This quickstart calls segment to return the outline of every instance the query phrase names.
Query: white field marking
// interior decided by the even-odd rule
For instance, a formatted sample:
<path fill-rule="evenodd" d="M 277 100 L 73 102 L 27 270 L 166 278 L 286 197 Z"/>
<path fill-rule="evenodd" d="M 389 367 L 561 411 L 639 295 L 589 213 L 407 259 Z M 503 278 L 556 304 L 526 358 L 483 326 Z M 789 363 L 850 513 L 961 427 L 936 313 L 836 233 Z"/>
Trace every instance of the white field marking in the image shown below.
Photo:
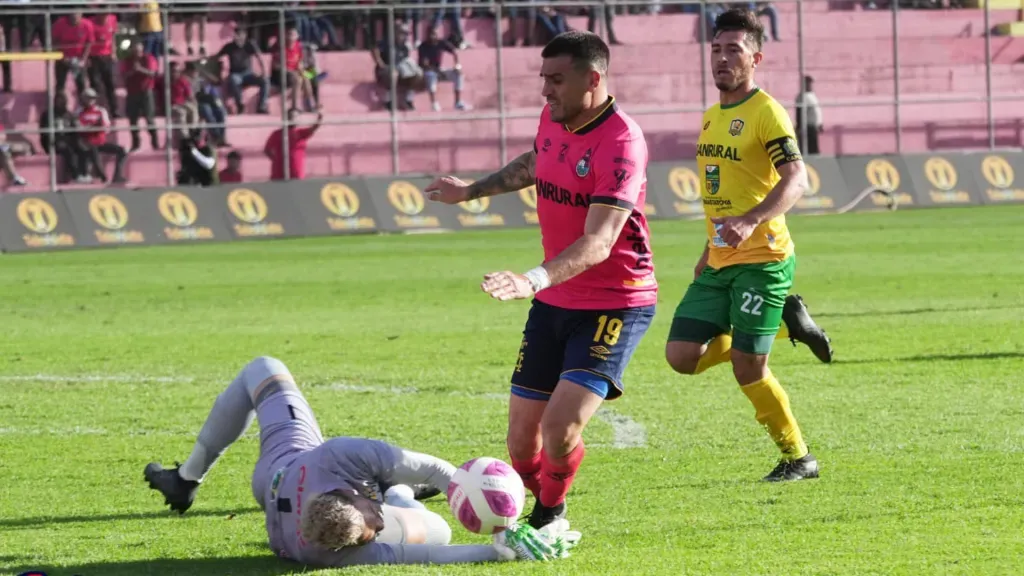
<path fill-rule="evenodd" d="M 125 382 L 148 383 L 188 383 L 196 381 L 194 377 L 161 377 L 123 374 L 91 375 L 69 375 L 37 374 L 35 375 L 0 375 L 0 381 L 49 382 Z M 597 418 L 611 426 L 613 433 L 612 448 L 623 449 L 647 447 L 647 433 L 644 426 L 627 416 L 603 407 L 596 414 Z M 49 428 L 0 428 L 0 435 L 38 435 L 43 434 L 62 435 L 108 435 L 105 429 L 77 427 L 63 429 Z M 417 394 L 422 392 L 414 387 L 400 387 L 396 386 L 378 387 L 352 384 L 343 382 L 335 382 L 324 386 L 329 389 L 344 392 L 371 393 L 397 395 Z M 477 393 L 461 391 L 451 391 L 446 396 L 503 400 L 508 399 L 508 394 L 498 393 Z M 154 434 L 148 431 L 137 431 L 128 434 Z"/>
<path fill-rule="evenodd" d="M 606 407 L 602 407 L 595 415 L 598 419 L 611 426 L 613 433 L 613 439 L 611 447 L 619 449 L 642 448 L 647 447 L 647 432 L 645 427 L 628 416 L 612 411 Z M 327 386 L 327 388 L 340 391 L 365 392 L 400 395 L 421 393 L 419 389 L 412 387 L 376 387 L 335 382 Z M 445 395 L 450 396 L 504 400 L 508 399 L 508 394 L 494 393 L 476 393 L 460 391 L 452 391 Z"/>

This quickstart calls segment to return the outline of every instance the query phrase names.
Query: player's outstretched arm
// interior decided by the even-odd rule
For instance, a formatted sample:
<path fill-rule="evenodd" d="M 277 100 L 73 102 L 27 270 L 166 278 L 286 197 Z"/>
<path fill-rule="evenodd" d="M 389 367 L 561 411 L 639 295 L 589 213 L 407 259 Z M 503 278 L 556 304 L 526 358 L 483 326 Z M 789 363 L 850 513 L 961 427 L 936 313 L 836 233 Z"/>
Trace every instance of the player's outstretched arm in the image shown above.
<path fill-rule="evenodd" d="M 547 272 L 551 286 L 562 283 L 603 262 L 609 257 L 612 247 L 619 236 L 632 211 L 613 206 L 593 203 L 588 210 L 583 235 L 553 259 L 542 266 Z"/>
<path fill-rule="evenodd" d="M 520 190 L 533 184 L 535 175 L 536 153 L 532 150 L 519 156 L 502 169 L 471 184 L 467 184 L 460 179 L 450 176 L 445 176 L 437 179 L 424 189 L 429 199 L 449 204 L 454 204 L 466 201 Z"/>
<path fill-rule="evenodd" d="M 426 484 L 436 487 L 443 493 L 447 492 L 448 485 L 456 469 L 454 465 L 442 459 L 429 455 L 407 450 L 397 447 L 393 447 L 395 464 L 388 478 L 381 479 L 391 485 L 402 484 L 412 486 Z"/>

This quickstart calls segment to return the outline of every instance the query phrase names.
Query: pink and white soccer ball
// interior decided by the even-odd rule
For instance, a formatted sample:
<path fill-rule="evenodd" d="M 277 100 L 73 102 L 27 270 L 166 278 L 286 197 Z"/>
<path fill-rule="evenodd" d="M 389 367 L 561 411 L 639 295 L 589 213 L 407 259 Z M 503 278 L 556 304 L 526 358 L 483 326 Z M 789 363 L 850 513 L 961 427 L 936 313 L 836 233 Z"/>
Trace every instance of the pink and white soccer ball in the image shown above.
<path fill-rule="evenodd" d="M 523 510 L 525 503 L 525 487 L 519 475 L 511 466 L 500 460 L 488 457 L 480 457 L 468 461 L 456 470 L 448 487 L 447 497 L 452 513 L 469 532 L 481 534 L 494 534 L 500 532 L 518 520 Z"/>

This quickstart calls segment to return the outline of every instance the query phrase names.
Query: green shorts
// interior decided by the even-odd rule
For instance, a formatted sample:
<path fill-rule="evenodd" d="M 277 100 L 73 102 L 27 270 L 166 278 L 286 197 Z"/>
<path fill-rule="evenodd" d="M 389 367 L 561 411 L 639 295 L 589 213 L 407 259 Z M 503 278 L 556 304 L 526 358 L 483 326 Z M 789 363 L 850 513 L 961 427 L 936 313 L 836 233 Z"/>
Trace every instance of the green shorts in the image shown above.
<path fill-rule="evenodd" d="M 720 334 L 733 331 L 733 349 L 752 354 L 768 354 L 781 323 L 784 303 L 793 283 L 796 260 L 794 254 L 784 261 L 760 264 L 739 264 L 717 269 L 706 267 L 701 274 L 689 287 L 675 312 L 668 340 L 706 343 Z"/>

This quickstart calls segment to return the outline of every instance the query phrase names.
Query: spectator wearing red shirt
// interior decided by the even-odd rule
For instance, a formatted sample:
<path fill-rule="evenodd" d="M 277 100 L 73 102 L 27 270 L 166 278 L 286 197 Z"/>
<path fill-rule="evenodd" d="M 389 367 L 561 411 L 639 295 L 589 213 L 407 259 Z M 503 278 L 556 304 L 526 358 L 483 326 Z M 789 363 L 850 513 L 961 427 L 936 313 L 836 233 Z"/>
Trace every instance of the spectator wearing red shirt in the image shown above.
<path fill-rule="evenodd" d="M 289 168 L 287 178 L 293 180 L 302 180 L 305 175 L 305 161 L 308 142 L 321 125 L 323 114 L 319 113 L 316 121 L 312 126 L 300 127 L 292 125 L 299 117 L 299 109 L 293 108 L 288 111 L 288 164 Z M 277 129 L 269 137 L 265 145 L 264 154 L 271 160 L 271 180 L 285 180 L 283 129 Z"/>
<path fill-rule="evenodd" d="M 132 43 L 130 55 L 121 62 L 121 72 L 126 91 L 126 111 L 131 127 L 132 151 L 138 150 L 140 146 L 140 135 L 137 127 L 140 117 L 145 117 L 153 151 L 159 149 L 159 142 L 155 122 L 155 101 L 154 92 L 155 80 L 158 73 L 158 64 L 156 58 L 145 51 L 145 44 L 139 40 Z"/>
<path fill-rule="evenodd" d="M 305 101 L 312 99 L 312 89 L 309 79 L 302 74 L 302 64 L 304 56 L 304 47 L 300 41 L 297 29 L 290 25 L 286 31 L 286 40 L 284 45 L 285 59 L 284 67 L 286 87 L 290 90 L 291 108 L 298 109 L 300 90 Z M 271 77 L 271 84 L 281 90 L 283 96 L 284 90 L 281 86 L 282 73 L 281 66 L 281 47 L 277 46 L 273 50 Z"/>
<path fill-rule="evenodd" d="M 243 177 L 241 169 L 241 165 L 242 155 L 236 150 L 232 150 L 227 157 L 228 166 L 219 173 L 219 183 L 239 183 L 243 181 Z"/>
<path fill-rule="evenodd" d="M 101 153 L 115 156 L 116 162 L 115 169 L 112 181 L 116 183 L 124 183 L 123 167 L 127 154 L 124 148 L 116 144 L 107 142 L 107 136 L 111 124 L 108 111 L 97 103 L 97 93 L 91 88 L 86 88 L 82 94 L 83 107 L 78 118 L 80 127 L 86 130 L 81 134 L 80 139 L 86 152 L 86 156 L 94 173 L 103 183 L 107 181 L 100 157 Z"/>
<path fill-rule="evenodd" d="M 84 19 L 80 10 L 58 20 L 53 25 L 51 32 L 53 50 L 63 51 L 63 59 L 55 63 L 56 83 L 56 92 L 64 92 L 67 75 L 69 71 L 73 76 L 78 94 L 81 95 L 88 85 L 86 65 L 90 55 L 95 33 L 93 23 Z"/>
<path fill-rule="evenodd" d="M 171 86 L 170 90 L 172 115 L 190 126 L 198 123 L 198 104 L 193 87 L 193 79 L 183 72 L 178 62 L 172 62 L 170 66 Z"/>
<path fill-rule="evenodd" d="M 115 73 L 116 63 L 114 57 L 114 41 L 118 28 L 118 20 L 116 15 L 112 13 L 90 15 L 90 19 L 94 29 L 94 42 L 91 49 L 88 64 L 88 75 L 91 85 L 106 98 L 105 103 L 113 119 L 119 118 L 115 93 Z"/>

